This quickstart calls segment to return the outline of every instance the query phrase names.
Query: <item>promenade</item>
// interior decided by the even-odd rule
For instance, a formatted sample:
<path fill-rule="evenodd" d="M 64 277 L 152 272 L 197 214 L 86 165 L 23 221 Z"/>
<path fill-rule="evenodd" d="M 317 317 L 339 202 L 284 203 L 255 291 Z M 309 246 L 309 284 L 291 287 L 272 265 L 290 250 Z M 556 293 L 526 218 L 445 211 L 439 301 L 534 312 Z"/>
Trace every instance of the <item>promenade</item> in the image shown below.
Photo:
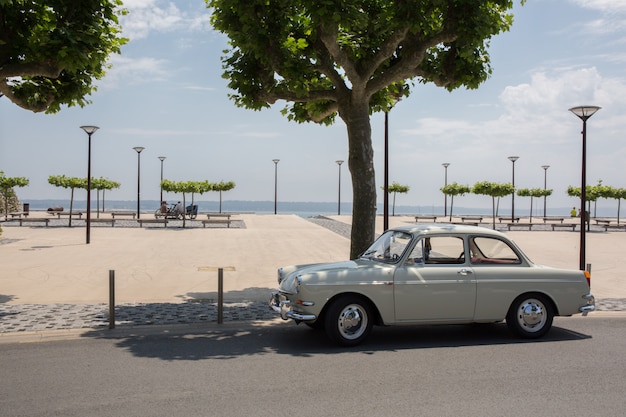
<path fill-rule="evenodd" d="M 199 220 L 187 221 L 183 229 L 181 221 L 170 221 L 166 228 L 159 224 L 139 226 L 135 219 L 116 219 L 114 227 L 107 223 L 93 223 L 90 229 L 90 244 L 86 244 L 85 220 L 73 219 L 69 228 L 67 219 L 50 219 L 48 227 L 41 223 L 24 223 L 21 227 L 17 221 L 2 222 L 3 233 L 0 242 L 0 336 L 24 332 L 40 332 L 52 330 L 108 328 L 109 272 L 115 274 L 116 327 L 148 325 L 207 323 L 217 322 L 217 269 L 224 269 L 224 322 L 277 320 L 266 304 L 270 291 L 276 288 L 276 268 L 291 264 L 347 260 L 349 253 L 349 235 L 351 219 L 348 215 L 306 219 L 293 215 L 236 214 L 229 229 L 223 225 L 203 226 Z M 593 226 L 587 236 L 587 262 L 592 264 L 592 292 L 596 297 L 599 310 L 626 311 L 626 285 L 620 273 L 626 239 L 625 231 L 605 231 L 602 227 Z M 539 220 L 536 230 L 506 230 L 505 224 L 495 224 L 515 240 L 535 263 L 574 269 L 578 267 L 579 233 L 565 229 L 553 231 Z M 390 227 L 415 223 L 415 216 L 391 216 Z M 377 218 L 377 233 L 382 233 L 382 216 Z M 52 217 L 44 212 L 31 212 L 34 217 Z M 481 226 L 491 227 L 490 219 L 483 219 Z M 101 213 L 98 218 L 109 218 L 107 213 Z M 153 218 L 152 214 L 142 214 L 142 218 Z"/>

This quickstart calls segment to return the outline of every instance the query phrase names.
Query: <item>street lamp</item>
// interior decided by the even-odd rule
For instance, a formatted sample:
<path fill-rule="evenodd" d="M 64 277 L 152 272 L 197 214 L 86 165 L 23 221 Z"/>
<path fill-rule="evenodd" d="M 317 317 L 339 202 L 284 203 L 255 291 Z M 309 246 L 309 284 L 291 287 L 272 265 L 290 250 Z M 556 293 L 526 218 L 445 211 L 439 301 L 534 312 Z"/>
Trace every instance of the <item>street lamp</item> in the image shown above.
<path fill-rule="evenodd" d="M 274 205 L 274 214 L 277 214 L 277 168 L 278 162 L 281 160 L 277 159 L 273 159 L 272 161 L 274 162 L 275 166 L 275 182 Z"/>
<path fill-rule="evenodd" d="M 547 196 L 545 193 L 547 190 L 547 170 L 550 166 L 548 165 L 544 165 L 540 167 L 544 169 L 544 215 L 543 213 L 544 219 L 546 216 L 546 200 Z"/>
<path fill-rule="evenodd" d="M 140 216 L 140 153 L 146 148 L 142 147 L 134 147 L 133 149 L 137 152 L 138 158 L 138 170 L 137 191 L 137 217 L 139 220 Z"/>
<path fill-rule="evenodd" d="M 585 224 L 587 221 L 587 214 L 585 206 L 586 200 L 586 121 L 602 107 L 596 106 L 579 106 L 568 109 L 583 121 L 582 138 L 582 158 L 581 181 L 581 206 L 580 215 L 581 219 L 580 234 L 580 249 L 579 266 L 580 270 L 585 270 L 585 255 L 586 249 Z"/>
<path fill-rule="evenodd" d="M 514 169 L 515 165 L 515 161 L 519 159 L 519 157 L 517 156 L 509 156 L 508 159 L 513 162 L 512 163 L 512 185 L 513 185 L 512 202 L 511 223 L 514 223 L 514 206 L 515 186 L 515 173 L 514 175 L 515 170 Z"/>
<path fill-rule="evenodd" d="M 87 210 L 86 227 L 86 244 L 90 244 L 90 234 L 91 212 L 90 208 L 91 174 L 91 138 L 92 134 L 100 128 L 96 126 L 81 126 L 80 128 L 84 130 L 88 135 L 88 161 L 87 184 L 87 205 L 86 212 Z M 71 219 L 72 213 L 70 213 L 70 223 Z"/>
<path fill-rule="evenodd" d="M 344 161 L 342 160 L 337 160 L 336 162 L 338 165 L 338 215 L 340 215 L 341 194 L 341 166 Z"/>
<path fill-rule="evenodd" d="M 162 186 L 163 178 L 163 163 L 166 158 L 165 156 L 159 156 L 158 158 L 161 162 L 160 181 L 160 199 L 159 204 L 162 204 L 163 200 L 163 190 Z"/>
<path fill-rule="evenodd" d="M 451 163 L 442 163 L 442 165 L 444 168 L 444 186 L 447 186 L 447 169 L 450 164 Z M 448 216 L 447 215 L 447 195 L 448 194 L 444 193 L 444 217 Z"/>

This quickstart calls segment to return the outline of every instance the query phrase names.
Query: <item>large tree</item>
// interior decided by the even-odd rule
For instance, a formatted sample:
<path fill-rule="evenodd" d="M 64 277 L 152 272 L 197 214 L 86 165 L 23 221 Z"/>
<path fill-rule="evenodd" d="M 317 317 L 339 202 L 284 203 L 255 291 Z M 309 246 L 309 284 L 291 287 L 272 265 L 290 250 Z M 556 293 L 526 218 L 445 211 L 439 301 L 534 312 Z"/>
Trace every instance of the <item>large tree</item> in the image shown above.
<path fill-rule="evenodd" d="M 353 188 L 353 222 L 350 255 L 353 259 L 364 251 L 375 238 L 376 192 L 370 119 L 372 112 L 389 110 L 400 96 L 409 96 L 409 84 L 432 82 L 451 91 L 459 87 L 476 88 L 491 74 L 490 60 L 487 51 L 491 37 L 510 28 L 513 16 L 507 11 L 513 7 L 513 0 L 403 0 L 204 0 L 213 9 L 212 20 L 214 27 L 230 37 L 230 46 L 222 59 L 225 76 L 234 92 L 231 97 L 238 106 L 259 110 L 282 100 L 288 102 L 283 112 L 291 121 L 330 124 L 339 116 L 347 126 L 349 155 L 348 162 Z"/>
<path fill-rule="evenodd" d="M 84 105 L 90 102 L 85 98 L 95 90 L 92 82 L 104 76 L 108 58 L 110 54 L 119 52 L 126 39 L 119 36 L 118 14 L 123 13 L 121 0 L 0 0 L 0 96 L 4 95 L 15 104 L 31 111 L 53 113 L 58 112 L 62 105 Z"/>

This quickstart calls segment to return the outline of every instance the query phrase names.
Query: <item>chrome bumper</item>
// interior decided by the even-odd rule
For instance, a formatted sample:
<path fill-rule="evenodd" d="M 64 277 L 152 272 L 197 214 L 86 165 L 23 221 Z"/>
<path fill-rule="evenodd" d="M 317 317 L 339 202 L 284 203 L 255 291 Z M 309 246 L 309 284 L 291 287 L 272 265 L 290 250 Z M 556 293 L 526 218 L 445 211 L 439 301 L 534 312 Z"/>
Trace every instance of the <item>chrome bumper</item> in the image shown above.
<path fill-rule="evenodd" d="M 314 321 L 318 318 L 314 315 L 310 314 L 304 314 L 293 311 L 291 307 L 291 302 L 285 297 L 276 291 L 271 293 L 269 304 L 270 309 L 279 314 L 283 320 L 287 320 L 292 319 L 298 321 Z"/>
<path fill-rule="evenodd" d="M 595 298 L 592 294 L 588 294 L 582 297 L 587 301 L 587 305 L 580 307 L 579 310 L 582 314 L 584 316 L 585 316 L 590 312 L 596 311 L 595 310 Z"/>

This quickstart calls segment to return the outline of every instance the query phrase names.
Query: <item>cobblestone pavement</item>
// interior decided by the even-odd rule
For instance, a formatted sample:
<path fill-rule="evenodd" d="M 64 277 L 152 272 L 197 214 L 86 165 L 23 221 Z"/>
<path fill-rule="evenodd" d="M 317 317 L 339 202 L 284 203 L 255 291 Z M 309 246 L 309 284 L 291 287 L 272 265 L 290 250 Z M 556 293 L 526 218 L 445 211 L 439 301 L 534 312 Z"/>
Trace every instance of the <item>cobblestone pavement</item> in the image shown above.
<path fill-rule="evenodd" d="M 0 304 L 0 333 L 41 331 L 63 329 L 90 329 L 105 328 L 109 326 L 109 317 L 108 304 L 18 304 L 14 305 Z M 134 326 L 203 323 L 217 322 L 218 316 L 217 304 L 213 302 L 188 302 L 184 303 L 148 303 L 115 305 L 115 326 Z M 269 308 L 265 302 L 243 302 L 239 303 L 225 303 L 223 307 L 223 322 L 266 320 L 276 319 L 276 315 Z M 350 234 L 350 225 L 319 216 L 308 220 L 348 238 Z M 597 299 L 596 308 L 601 311 L 626 311 L 626 299 Z"/>

